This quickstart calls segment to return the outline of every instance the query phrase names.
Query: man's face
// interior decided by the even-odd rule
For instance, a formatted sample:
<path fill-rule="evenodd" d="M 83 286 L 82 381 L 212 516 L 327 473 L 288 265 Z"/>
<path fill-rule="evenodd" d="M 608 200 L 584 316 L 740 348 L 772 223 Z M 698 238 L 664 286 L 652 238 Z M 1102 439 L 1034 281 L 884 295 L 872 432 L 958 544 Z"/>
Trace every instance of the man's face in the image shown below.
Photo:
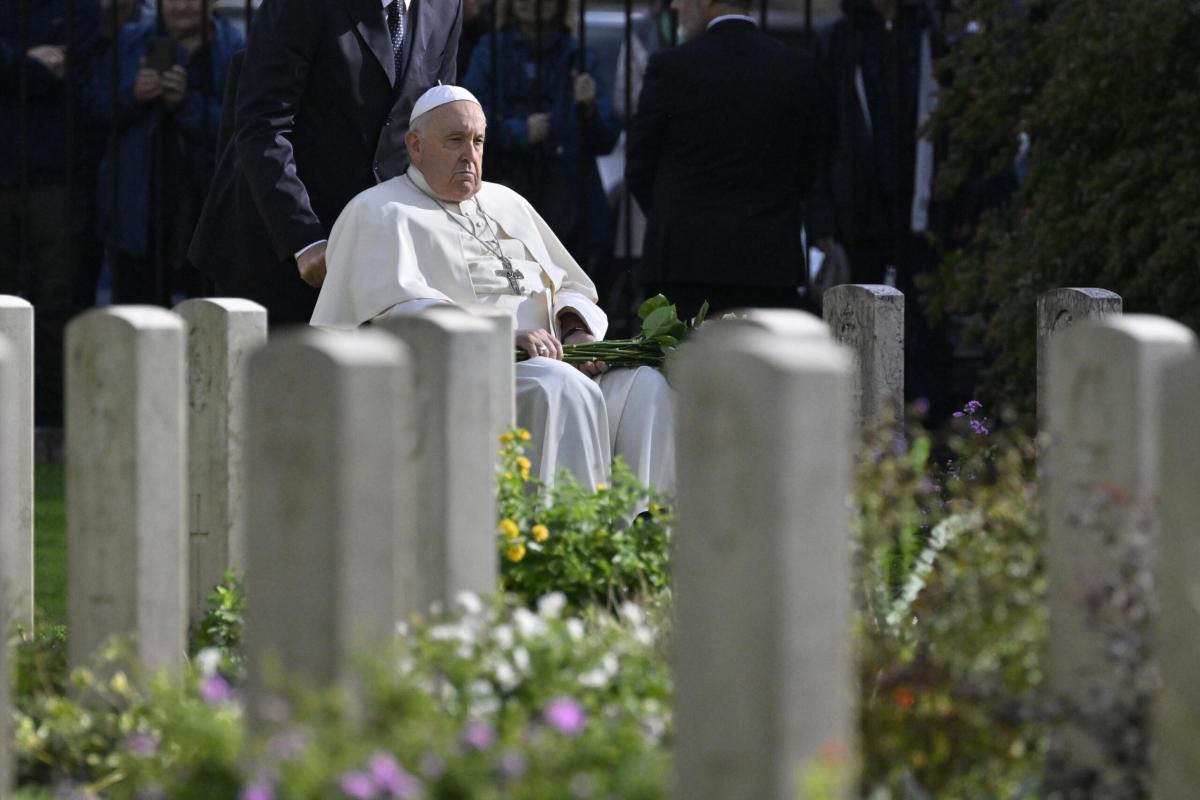
<path fill-rule="evenodd" d="M 462 202 L 474 196 L 479 190 L 481 181 L 486 119 L 480 106 L 470 101 L 461 100 L 442 105 L 429 112 L 421 132 L 410 131 L 406 139 L 411 161 L 422 172 L 434 193 L 442 199 L 453 202 Z"/>
<path fill-rule="evenodd" d="M 169 33 L 177 40 L 194 35 L 200 30 L 201 22 L 202 4 L 201 0 L 163 0 L 162 9 L 164 23 Z"/>
<path fill-rule="evenodd" d="M 679 32 L 681 41 L 692 41 L 704 33 L 707 21 L 705 9 L 707 0 L 673 0 L 670 7 L 678 13 Z"/>

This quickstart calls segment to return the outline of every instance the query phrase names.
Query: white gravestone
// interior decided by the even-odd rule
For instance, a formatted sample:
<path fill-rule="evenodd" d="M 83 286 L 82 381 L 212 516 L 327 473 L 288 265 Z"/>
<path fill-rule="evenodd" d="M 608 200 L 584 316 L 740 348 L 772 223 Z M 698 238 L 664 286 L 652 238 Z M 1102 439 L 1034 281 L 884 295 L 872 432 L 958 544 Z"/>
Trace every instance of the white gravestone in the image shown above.
<path fill-rule="evenodd" d="M 353 658 L 390 639 L 400 614 L 398 597 L 404 589 L 404 547 L 412 535 L 408 505 L 414 500 L 415 468 L 403 438 L 414 416 L 410 359 L 405 345 L 375 330 L 345 335 L 302 330 L 278 336 L 249 357 L 245 432 L 247 596 L 246 644 L 251 693 L 250 712 L 257 716 L 265 680 L 275 665 L 320 685 L 347 680 Z"/>
<path fill-rule="evenodd" d="M 855 679 L 851 649 L 851 595 L 848 502 L 852 484 L 853 416 L 850 406 L 851 360 L 844 346 L 813 336 L 782 343 L 778 335 L 740 324 L 712 326 L 681 348 L 674 372 L 678 390 L 678 531 L 673 562 L 675 609 L 672 659 L 676 692 L 676 796 L 695 800 L 796 800 L 800 771 L 829 752 L 853 752 Z"/>
<path fill-rule="evenodd" d="M 1148 598 L 1143 597 L 1155 573 L 1153 504 L 1160 490 L 1158 434 L 1162 383 L 1168 363 L 1194 350 L 1194 335 L 1185 327 L 1165 318 L 1132 315 L 1107 317 L 1055 333 L 1048 347 L 1045 428 L 1050 440 L 1042 464 L 1050 634 L 1047 682 L 1051 697 L 1067 712 L 1053 736 L 1050 778 L 1107 780 L 1117 767 L 1109 749 L 1117 744 L 1105 729 L 1126 707 L 1136 706 L 1144 685 L 1135 648 L 1111 649 L 1114 641 L 1149 627 Z M 1108 608 L 1110 598 L 1124 598 L 1116 609 Z"/>
<path fill-rule="evenodd" d="M 499 454 L 499 436 L 516 425 L 515 378 L 515 326 L 511 314 L 497 307 L 480 304 L 464 309 L 474 317 L 481 319 L 492 326 L 492 335 L 490 339 L 491 350 L 488 361 L 494 371 L 492 385 L 499 388 L 491 393 L 493 419 L 494 447 Z M 426 313 L 456 313 L 458 306 L 434 306 Z"/>
<path fill-rule="evenodd" d="M 904 383 L 904 329 L 905 299 L 902 293 L 890 286 L 846 284 L 833 287 L 825 293 L 823 301 L 823 317 L 828 324 L 834 339 L 849 347 L 855 358 L 852 405 L 861 423 L 869 423 L 888 417 L 897 421 L 903 421 Z"/>
<path fill-rule="evenodd" d="M 1049 342 L 1056 333 L 1088 320 L 1097 320 L 1122 313 L 1123 302 L 1120 296 L 1110 291 L 1097 288 L 1058 288 L 1042 293 L 1037 300 L 1037 395 L 1039 418 L 1044 418 L 1045 411 L 1048 350 Z"/>
<path fill-rule="evenodd" d="M 19 550 L 15 529 L 9 527 L 7 509 L 16 504 L 17 466 L 19 459 L 15 440 L 19 438 L 15 415 L 2 411 L 15 405 L 13 395 L 24 389 L 16 379 L 18 372 L 13 348 L 5 337 L 0 336 L 0 514 L 4 514 L 5 527 L 0 528 L 0 564 L 5 568 L 0 577 L 0 619 L 5 621 L 3 638 L 0 638 L 0 796 L 7 797 L 11 789 L 11 733 L 9 694 L 11 690 L 7 662 L 8 623 L 13 605 L 11 598 L 14 594 L 12 584 L 24 578 L 24 574 L 14 575 L 14 571 L 23 573 L 24 567 L 14 550 Z"/>
<path fill-rule="evenodd" d="M 419 466 L 419 503 L 408 511 L 416 517 L 417 539 L 410 545 L 419 582 L 414 606 L 405 611 L 425 612 L 434 601 L 447 605 L 462 590 L 485 594 L 496 590 L 498 567 L 494 535 L 496 523 L 495 492 L 496 439 L 493 394 L 509 388 L 494 386 L 498 371 L 493 362 L 497 354 L 493 324 L 460 312 L 442 311 L 390 318 L 377 324 L 407 343 L 413 356 L 417 403 L 417 455 Z"/>
<path fill-rule="evenodd" d="M 151 306 L 120 306 L 86 312 L 72 320 L 66 331 L 66 491 L 68 555 L 68 654 L 72 665 L 86 664 L 100 645 L 113 636 L 134 636 L 139 660 L 153 668 L 179 672 L 185 655 L 186 604 L 185 425 L 184 325 L 175 313 Z"/>
<path fill-rule="evenodd" d="M 7 588 L 3 599 L 10 614 L 7 622 L 32 627 L 34 608 L 34 414 L 33 387 L 34 309 L 28 302 L 20 298 L 0 295 L 0 340 L 8 344 L 9 368 L 4 400 L 0 405 L 0 426 L 5 440 L 0 445 L 5 451 L 6 484 L 0 499 L 0 561 L 3 566 L 3 579 Z"/>
<path fill-rule="evenodd" d="M 1158 589 L 1159 613 L 1155 634 L 1162 685 L 1155 706 L 1156 777 L 1154 797 L 1164 800 L 1191 800 L 1200 785 L 1200 529 L 1196 523 L 1200 518 L 1200 427 L 1195 424 L 1197 400 L 1200 395 L 1200 360 L 1194 357 L 1169 369 L 1166 377 L 1161 431 L 1162 465 L 1160 568 Z"/>
<path fill-rule="evenodd" d="M 193 621 L 203 615 L 208 595 L 227 570 L 242 571 L 244 562 L 241 505 L 243 499 L 242 452 L 241 443 L 244 412 L 244 386 L 248 353 L 267 342 L 267 313 L 263 307 L 246 299 L 188 299 L 174 309 L 185 321 L 187 329 L 188 453 L 189 609 Z"/>

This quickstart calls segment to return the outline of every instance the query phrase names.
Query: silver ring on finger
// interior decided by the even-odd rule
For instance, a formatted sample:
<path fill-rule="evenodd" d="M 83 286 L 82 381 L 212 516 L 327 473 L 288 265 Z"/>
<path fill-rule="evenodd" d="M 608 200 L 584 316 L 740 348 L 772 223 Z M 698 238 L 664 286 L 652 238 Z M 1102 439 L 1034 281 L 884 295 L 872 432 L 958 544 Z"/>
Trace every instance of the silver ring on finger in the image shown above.
<path fill-rule="evenodd" d="M 546 356 L 549 352 L 548 348 L 544 345 L 539 345 L 537 348 L 537 353 L 542 356 Z"/>

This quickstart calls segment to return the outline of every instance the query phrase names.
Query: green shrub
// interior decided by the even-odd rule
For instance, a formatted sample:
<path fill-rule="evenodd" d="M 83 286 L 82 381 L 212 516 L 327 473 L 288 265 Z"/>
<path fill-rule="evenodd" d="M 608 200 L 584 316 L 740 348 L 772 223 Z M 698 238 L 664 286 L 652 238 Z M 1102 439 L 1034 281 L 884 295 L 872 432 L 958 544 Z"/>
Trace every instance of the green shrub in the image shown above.
<path fill-rule="evenodd" d="M 502 464 L 498 481 L 498 541 L 503 586 L 529 603 L 550 592 L 562 592 L 572 605 L 599 604 L 615 609 L 622 601 L 663 591 L 668 584 L 668 561 L 671 518 L 660 495 L 640 484 L 620 458 L 614 464 L 610 486 L 581 487 L 567 471 L 561 472 L 552 488 L 529 476 L 530 463 L 523 447 L 530 434 L 519 430 L 502 437 Z"/>

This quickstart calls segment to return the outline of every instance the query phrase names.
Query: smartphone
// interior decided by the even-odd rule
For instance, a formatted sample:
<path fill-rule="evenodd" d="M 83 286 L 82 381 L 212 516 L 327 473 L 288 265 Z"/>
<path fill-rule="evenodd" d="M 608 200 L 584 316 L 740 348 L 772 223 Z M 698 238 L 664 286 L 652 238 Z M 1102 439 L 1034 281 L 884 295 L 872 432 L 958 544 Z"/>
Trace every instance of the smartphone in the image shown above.
<path fill-rule="evenodd" d="M 145 61 L 146 68 L 162 73 L 168 71 L 176 62 L 176 44 L 170 36 L 158 36 L 151 41 L 146 52 Z"/>

